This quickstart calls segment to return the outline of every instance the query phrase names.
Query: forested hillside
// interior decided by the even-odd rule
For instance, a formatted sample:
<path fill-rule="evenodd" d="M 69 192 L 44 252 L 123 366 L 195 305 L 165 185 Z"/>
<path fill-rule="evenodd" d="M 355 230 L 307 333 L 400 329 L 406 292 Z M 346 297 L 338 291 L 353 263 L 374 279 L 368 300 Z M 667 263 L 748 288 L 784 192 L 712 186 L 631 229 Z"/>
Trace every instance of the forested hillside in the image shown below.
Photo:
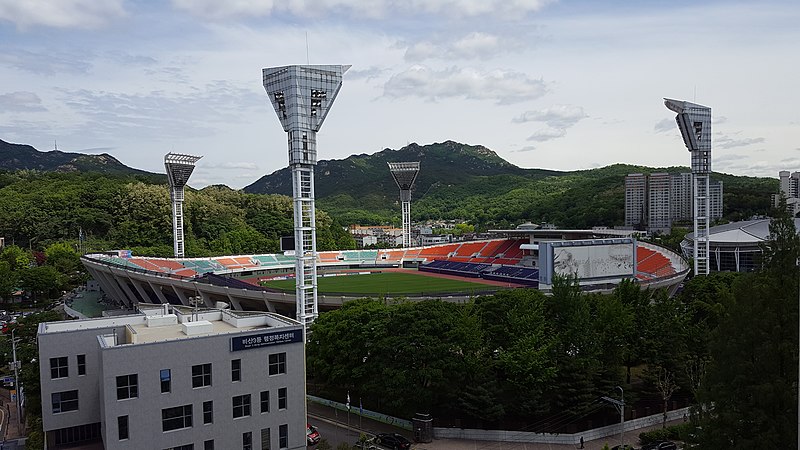
<path fill-rule="evenodd" d="M 85 250 L 132 249 L 136 255 L 172 256 L 172 229 L 170 196 L 166 184 L 150 184 L 142 177 L 86 173 L 42 173 L 22 171 L 13 173 L 0 172 L 0 234 L 8 243 L 36 249 L 57 241 L 78 241 L 80 229 L 86 237 Z M 187 256 L 197 256 L 275 252 L 279 250 L 278 237 L 293 234 L 292 204 L 290 198 L 280 195 L 255 195 L 220 187 L 208 187 L 198 192 L 187 188 L 184 207 Z M 317 211 L 318 249 L 354 248 L 353 239 L 323 211 Z"/>
<path fill-rule="evenodd" d="M 689 172 L 687 167 L 655 168 L 618 164 L 596 169 L 565 172 L 537 169 L 522 169 L 502 159 L 490 149 L 448 141 L 424 146 L 412 144 L 398 150 L 387 149 L 372 155 L 354 155 L 342 160 L 319 161 L 316 171 L 315 189 L 318 205 L 345 223 L 376 224 L 388 221 L 400 223 L 399 193 L 387 167 L 387 162 L 420 161 L 421 167 L 412 196 L 412 220 L 443 219 L 461 219 L 471 222 L 478 228 L 504 227 L 525 221 L 548 222 L 567 228 L 622 225 L 624 221 L 624 178 L 628 173 Z M 771 194 L 778 191 L 778 179 L 713 174 L 712 179 L 724 181 L 724 213 L 727 220 L 739 220 L 768 212 Z M 282 169 L 246 187 L 245 192 L 291 194 L 291 172 L 287 169 Z"/>

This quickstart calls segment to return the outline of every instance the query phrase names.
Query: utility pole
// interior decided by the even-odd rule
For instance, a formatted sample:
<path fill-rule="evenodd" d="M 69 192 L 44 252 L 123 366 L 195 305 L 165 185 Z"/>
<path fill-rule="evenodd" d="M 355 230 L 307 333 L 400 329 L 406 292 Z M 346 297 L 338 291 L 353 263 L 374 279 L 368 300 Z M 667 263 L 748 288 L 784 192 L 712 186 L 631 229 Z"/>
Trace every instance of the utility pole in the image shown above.
<path fill-rule="evenodd" d="M 624 444 L 624 404 L 625 406 L 624 397 L 624 390 L 620 385 L 615 388 L 620 390 L 620 400 L 605 396 L 601 397 L 601 400 L 605 401 L 612 404 L 620 413 L 620 448 L 623 448 Z"/>
<path fill-rule="evenodd" d="M 15 382 L 16 399 L 17 420 L 17 424 L 20 425 L 21 423 L 20 398 L 20 389 L 18 373 L 18 368 L 19 364 L 17 360 L 16 353 L 16 340 L 14 336 L 14 330 L 12 327 L 11 337 L 12 335 L 12 350 L 14 370 Z"/>

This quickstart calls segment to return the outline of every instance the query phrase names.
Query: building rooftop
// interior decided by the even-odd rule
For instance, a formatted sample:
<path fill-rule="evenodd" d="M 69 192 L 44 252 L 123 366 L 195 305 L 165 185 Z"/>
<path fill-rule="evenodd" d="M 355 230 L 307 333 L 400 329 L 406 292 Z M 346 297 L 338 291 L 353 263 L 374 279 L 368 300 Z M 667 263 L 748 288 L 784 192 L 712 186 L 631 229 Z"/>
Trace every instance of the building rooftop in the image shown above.
<path fill-rule="evenodd" d="M 38 331 L 40 335 L 95 329 L 106 329 L 111 328 L 120 330 L 100 337 L 102 347 L 111 347 L 125 345 L 142 344 L 225 334 L 241 333 L 255 330 L 278 331 L 282 328 L 299 327 L 300 323 L 292 319 L 271 312 L 234 311 L 225 309 L 199 308 L 171 305 L 151 305 L 139 304 L 139 312 L 129 315 L 91 319 L 40 323 Z"/>

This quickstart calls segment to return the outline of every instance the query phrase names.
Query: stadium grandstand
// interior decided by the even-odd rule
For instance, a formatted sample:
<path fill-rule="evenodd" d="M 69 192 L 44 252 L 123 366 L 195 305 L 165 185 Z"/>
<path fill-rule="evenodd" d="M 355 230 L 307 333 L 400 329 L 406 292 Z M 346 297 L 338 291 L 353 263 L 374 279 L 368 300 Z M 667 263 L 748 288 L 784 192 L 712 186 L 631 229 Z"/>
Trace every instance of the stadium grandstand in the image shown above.
<path fill-rule="evenodd" d="M 512 286 L 528 286 L 547 291 L 554 274 L 577 274 L 583 289 L 597 291 L 610 291 L 623 278 L 634 278 L 643 286 L 675 288 L 688 273 L 689 266 L 681 256 L 667 249 L 633 239 L 630 235 L 613 230 L 551 230 L 517 229 L 513 230 L 494 230 L 498 238 L 401 249 L 318 251 L 317 262 L 321 275 L 341 271 L 356 271 L 406 268 L 469 279 L 480 278 L 508 283 Z M 295 311 L 294 293 L 280 292 L 260 286 L 258 281 L 278 276 L 292 276 L 296 258 L 289 252 L 278 254 L 244 255 L 198 258 L 163 258 L 132 256 L 129 251 L 83 255 L 82 262 L 107 295 L 129 309 L 138 303 L 203 304 L 210 307 L 229 306 L 238 310 L 266 310 L 292 316 Z M 319 294 L 319 305 L 322 310 L 336 308 L 349 299 L 359 297 L 333 296 Z M 462 297 L 454 296 L 456 300 L 462 301 L 470 296 L 466 292 Z"/>

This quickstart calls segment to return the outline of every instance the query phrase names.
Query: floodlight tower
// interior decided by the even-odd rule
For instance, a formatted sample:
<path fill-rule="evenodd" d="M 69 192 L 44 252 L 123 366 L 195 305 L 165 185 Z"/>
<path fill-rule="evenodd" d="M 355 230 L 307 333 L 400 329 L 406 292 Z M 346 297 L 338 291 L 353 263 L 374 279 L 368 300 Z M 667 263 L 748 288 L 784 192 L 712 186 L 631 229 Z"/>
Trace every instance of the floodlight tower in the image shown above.
<path fill-rule="evenodd" d="M 711 108 L 693 103 L 665 98 L 665 107 L 677 113 L 676 121 L 686 146 L 691 154 L 694 234 L 694 275 L 709 275 L 709 243 L 710 211 L 709 178 L 711 171 Z"/>
<path fill-rule="evenodd" d="M 399 162 L 391 163 L 387 164 L 396 183 L 400 189 L 400 197 L 402 208 L 402 232 L 403 248 L 411 246 L 411 227 L 410 214 L 411 192 L 414 182 L 418 174 L 420 166 L 420 162 Z"/>
<path fill-rule="evenodd" d="M 262 72 L 264 87 L 284 130 L 288 135 L 289 165 L 292 171 L 294 212 L 296 299 L 296 319 L 306 325 L 310 325 L 318 315 L 317 290 L 314 178 L 314 167 L 317 163 L 316 136 L 332 105 L 342 85 L 342 76 L 352 66 L 346 65 L 294 65 L 280 67 L 264 68 Z"/>
<path fill-rule="evenodd" d="M 164 157 L 164 162 L 169 183 L 172 206 L 173 218 L 174 254 L 176 258 L 184 258 L 183 208 L 184 194 L 184 188 L 195 167 L 195 162 L 202 158 L 202 156 L 197 156 L 169 153 Z"/>

